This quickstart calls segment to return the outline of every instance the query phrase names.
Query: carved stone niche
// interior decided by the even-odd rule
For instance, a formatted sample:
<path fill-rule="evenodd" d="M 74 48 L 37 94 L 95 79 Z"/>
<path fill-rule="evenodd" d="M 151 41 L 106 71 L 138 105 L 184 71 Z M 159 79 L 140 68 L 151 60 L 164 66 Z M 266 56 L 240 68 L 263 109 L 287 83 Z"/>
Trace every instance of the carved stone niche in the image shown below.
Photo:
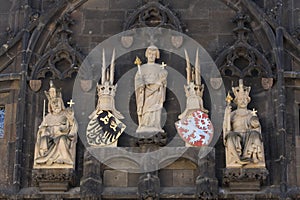
<path fill-rule="evenodd" d="M 268 170 L 265 168 L 228 168 L 223 170 L 223 184 L 230 187 L 230 191 L 259 191 L 261 188 L 262 183 L 265 181 L 268 174 Z"/>
<path fill-rule="evenodd" d="M 72 169 L 33 169 L 32 173 L 33 183 L 35 186 L 39 187 L 40 191 L 43 192 L 64 192 L 68 190 L 70 186 L 76 185 L 75 184 L 75 171 Z"/>

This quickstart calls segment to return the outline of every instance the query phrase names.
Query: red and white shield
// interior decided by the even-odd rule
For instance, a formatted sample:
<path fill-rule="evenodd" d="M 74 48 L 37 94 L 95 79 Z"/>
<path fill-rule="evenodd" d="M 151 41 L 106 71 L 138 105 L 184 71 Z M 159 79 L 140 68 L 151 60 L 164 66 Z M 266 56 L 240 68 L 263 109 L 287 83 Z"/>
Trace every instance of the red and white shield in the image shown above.
<path fill-rule="evenodd" d="M 202 110 L 197 110 L 190 115 L 183 119 L 176 122 L 175 125 L 178 133 L 185 142 L 193 146 L 208 146 L 212 140 L 214 131 L 213 126 L 207 114 L 201 111 Z"/>

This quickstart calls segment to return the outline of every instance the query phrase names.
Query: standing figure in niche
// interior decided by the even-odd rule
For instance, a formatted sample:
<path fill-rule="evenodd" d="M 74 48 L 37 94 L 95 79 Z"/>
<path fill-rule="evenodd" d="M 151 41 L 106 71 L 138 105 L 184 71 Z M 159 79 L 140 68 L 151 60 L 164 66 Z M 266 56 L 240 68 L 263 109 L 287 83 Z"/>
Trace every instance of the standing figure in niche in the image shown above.
<path fill-rule="evenodd" d="M 44 118 L 39 128 L 37 135 L 37 140 L 35 145 L 34 168 L 74 168 L 75 162 L 75 158 L 78 126 L 76 121 L 74 117 L 74 111 L 70 108 L 65 109 L 61 94 L 61 92 L 57 90 L 54 86 L 52 82 L 50 82 L 50 87 L 49 92 L 45 92 L 48 99 L 48 114 Z"/>
<path fill-rule="evenodd" d="M 227 103 L 227 108 L 226 106 L 223 125 L 224 143 L 226 150 L 226 167 L 239 167 L 244 166 L 256 168 L 265 167 L 264 151 L 261 132 L 261 126 L 255 110 L 252 111 L 247 109 L 247 106 L 251 99 L 249 96 L 250 90 L 252 88 L 243 85 L 243 80 L 239 79 L 239 86 L 232 88 L 235 96 L 234 102 L 237 106 L 236 110 L 232 111 L 230 104 L 232 99 L 229 94 L 226 99 Z"/>
<path fill-rule="evenodd" d="M 145 55 L 147 59 L 147 63 L 140 66 L 141 62 L 135 62 L 138 66 L 138 71 L 135 77 L 135 91 L 137 107 L 138 122 L 139 124 L 138 128 L 136 132 L 164 132 L 161 126 L 161 113 L 165 99 L 166 93 L 167 77 L 168 73 L 165 69 L 163 64 L 161 65 L 154 62 L 160 56 L 158 48 L 155 46 L 149 46 L 146 51 Z"/>

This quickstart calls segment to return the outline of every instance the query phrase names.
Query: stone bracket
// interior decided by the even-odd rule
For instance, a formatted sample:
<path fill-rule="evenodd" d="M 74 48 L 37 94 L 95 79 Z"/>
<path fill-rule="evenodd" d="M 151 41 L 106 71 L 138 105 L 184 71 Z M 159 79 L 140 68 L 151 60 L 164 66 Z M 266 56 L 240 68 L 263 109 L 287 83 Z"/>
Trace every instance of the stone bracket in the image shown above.
<path fill-rule="evenodd" d="M 38 186 L 39 190 L 42 192 L 64 192 L 68 190 L 70 186 L 74 185 L 75 179 L 75 171 L 72 169 L 34 169 L 32 172 L 32 177 L 34 185 Z"/>

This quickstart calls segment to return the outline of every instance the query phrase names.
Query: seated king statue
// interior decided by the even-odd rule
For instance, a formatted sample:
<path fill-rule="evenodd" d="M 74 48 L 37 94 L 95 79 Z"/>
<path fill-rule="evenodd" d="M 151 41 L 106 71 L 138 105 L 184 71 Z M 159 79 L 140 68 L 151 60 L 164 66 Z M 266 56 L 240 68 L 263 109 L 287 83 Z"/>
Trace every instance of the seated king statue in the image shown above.
<path fill-rule="evenodd" d="M 137 133 L 142 132 L 164 132 L 161 126 L 161 114 L 166 94 L 167 77 L 168 73 L 163 64 L 161 65 L 154 62 L 159 56 L 159 50 L 156 46 L 150 45 L 146 50 L 145 55 L 147 59 L 147 63 L 140 66 L 140 63 L 136 63 L 138 66 L 138 70 L 135 77 L 135 91 L 137 108 L 138 122 L 138 128 L 136 131 Z"/>
<path fill-rule="evenodd" d="M 65 108 L 60 91 L 54 87 L 52 81 L 50 81 L 50 87 L 49 91 L 44 91 L 48 99 L 48 111 L 49 113 L 45 116 L 43 116 L 43 120 L 41 124 L 37 133 L 36 139 L 34 161 L 34 168 L 74 168 L 75 164 L 75 158 L 78 126 L 76 121 L 74 117 L 74 112 L 71 107 L 69 108 Z"/>
<path fill-rule="evenodd" d="M 251 99 L 249 96 L 250 90 L 252 88 L 243 85 L 243 80 L 240 78 L 238 87 L 233 87 L 232 89 L 235 96 L 234 102 L 237 106 L 236 110 L 232 111 L 230 105 L 232 98 L 229 94 L 226 99 L 227 105 L 225 112 L 223 124 L 224 143 L 226 151 L 226 168 L 238 168 L 242 167 L 249 168 L 265 168 L 264 148 L 263 145 L 261 131 L 261 126 L 257 115 L 255 109 L 251 110 L 247 109 L 247 105 L 248 105 Z"/>

